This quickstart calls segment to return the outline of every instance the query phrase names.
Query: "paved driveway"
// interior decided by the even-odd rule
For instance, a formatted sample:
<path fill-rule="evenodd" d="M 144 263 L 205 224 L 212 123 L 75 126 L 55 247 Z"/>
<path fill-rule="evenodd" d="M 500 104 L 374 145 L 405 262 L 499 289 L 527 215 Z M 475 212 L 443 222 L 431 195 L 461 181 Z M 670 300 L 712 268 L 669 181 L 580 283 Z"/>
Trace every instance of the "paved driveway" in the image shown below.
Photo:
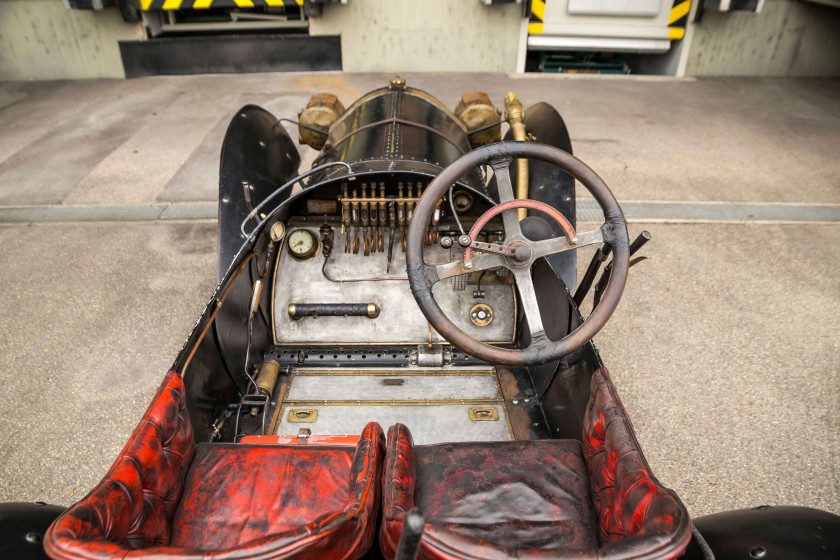
<path fill-rule="evenodd" d="M 620 310 L 596 341 L 618 385 L 652 467 L 660 479 L 679 493 L 693 515 L 766 503 L 810 505 L 840 513 L 840 261 L 838 207 L 840 200 L 840 82 L 828 80 L 698 80 L 424 75 L 408 76 L 409 85 L 426 89 L 453 108 L 462 93 L 480 88 L 501 104 L 504 93 L 514 89 L 527 105 L 544 99 L 556 105 L 568 123 L 576 153 L 602 175 L 620 200 L 638 202 L 630 235 L 649 228 L 654 239 L 643 251 L 650 259 L 633 268 Z M 386 82 L 387 75 L 271 74 L 48 83 L 0 83 L 0 221 L 22 214 L 10 206 L 30 206 L 24 219 L 60 215 L 69 205 L 105 213 L 118 206 L 139 222 L 0 223 L 0 500 L 41 500 L 66 505 L 80 498 L 102 477 L 139 418 L 215 285 L 215 223 L 211 220 L 143 221 L 140 209 L 151 204 L 189 203 L 206 214 L 216 199 L 219 149 L 228 121 L 238 106 L 255 101 L 279 116 L 295 117 L 312 92 L 333 91 L 346 103 Z M 722 206 L 728 223 L 698 219 L 694 212 L 706 202 L 760 204 L 769 209 L 760 222 L 743 206 Z M 666 219 L 648 209 L 653 201 L 672 203 Z M 305 163 L 315 155 L 306 147 Z"/>

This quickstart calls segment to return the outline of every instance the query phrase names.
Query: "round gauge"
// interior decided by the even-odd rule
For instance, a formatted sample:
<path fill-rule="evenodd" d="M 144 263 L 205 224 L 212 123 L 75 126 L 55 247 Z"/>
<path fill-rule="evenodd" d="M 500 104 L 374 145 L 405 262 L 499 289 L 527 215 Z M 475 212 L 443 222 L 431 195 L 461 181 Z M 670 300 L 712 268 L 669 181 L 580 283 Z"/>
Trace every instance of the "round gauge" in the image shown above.
<path fill-rule="evenodd" d="M 277 243 L 281 241 L 285 235 L 285 225 L 281 222 L 277 222 L 271 226 L 270 231 L 270 236 L 271 240 Z"/>
<path fill-rule="evenodd" d="M 317 253 L 319 246 L 319 242 L 314 233 L 304 229 L 299 229 L 292 232 L 288 235 L 288 249 L 291 256 L 297 260 L 307 260 L 313 257 Z"/>

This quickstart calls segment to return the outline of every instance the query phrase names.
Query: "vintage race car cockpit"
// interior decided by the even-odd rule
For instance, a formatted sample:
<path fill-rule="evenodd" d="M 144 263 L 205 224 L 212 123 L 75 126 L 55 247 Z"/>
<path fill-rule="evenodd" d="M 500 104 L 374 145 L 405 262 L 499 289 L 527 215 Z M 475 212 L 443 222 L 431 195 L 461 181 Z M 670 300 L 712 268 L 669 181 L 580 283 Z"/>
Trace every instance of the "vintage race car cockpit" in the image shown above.
<path fill-rule="evenodd" d="M 691 538 L 691 521 L 680 499 L 656 480 L 642 453 L 625 410 L 592 340 L 619 304 L 633 249 L 619 204 L 596 172 L 574 157 L 562 117 L 546 102 L 525 109 L 514 94 L 506 95 L 503 115 L 483 93 L 468 93 L 454 110 L 397 78 L 344 108 L 334 94 L 316 94 L 296 120 L 302 142 L 319 150 L 310 170 L 299 170 L 301 156 L 279 119 L 257 106 L 242 107 L 230 124 L 221 154 L 219 216 L 219 286 L 126 446 L 102 482 L 54 523 L 45 538 L 45 550 L 54 559 L 105 558 L 327 558 L 344 559 L 675 558 L 684 552 Z M 575 179 L 597 201 L 604 223 L 579 231 L 575 214 Z M 576 249 L 598 246 L 586 276 L 576 280 Z M 594 310 L 584 318 L 579 307 L 595 283 Z M 599 266 L 611 257 L 610 263 L 598 281 Z"/>

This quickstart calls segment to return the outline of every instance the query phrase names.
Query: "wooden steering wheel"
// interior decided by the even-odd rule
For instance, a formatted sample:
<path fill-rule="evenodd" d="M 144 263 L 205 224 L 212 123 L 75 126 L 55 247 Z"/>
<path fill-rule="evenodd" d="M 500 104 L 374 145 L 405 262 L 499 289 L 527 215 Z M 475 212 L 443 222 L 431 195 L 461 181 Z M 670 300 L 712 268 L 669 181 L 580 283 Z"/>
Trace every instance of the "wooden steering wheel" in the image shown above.
<path fill-rule="evenodd" d="M 556 360 L 582 347 L 606 324 L 619 303 L 629 270 L 629 243 L 625 219 L 616 199 L 601 178 L 588 166 L 570 154 L 557 148 L 534 142 L 501 142 L 482 147 L 464 155 L 447 167 L 430 183 L 416 206 L 407 237 L 407 274 L 414 298 L 430 324 L 450 343 L 476 358 L 492 363 L 512 366 L 537 365 Z M 454 325 L 440 309 L 432 293 L 432 286 L 440 280 L 454 276 L 503 266 L 513 274 L 531 333 L 531 344 L 525 349 L 501 348 L 478 341 Z M 560 340 L 551 342 L 545 333 L 531 273 L 531 266 L 537 259 L 556 253 L 600 243 L 610 244 L 613 255 L 612 274 L 601 301 L 586 320 L 576 329 Z M 464 260 L 435 266 L 426 264 L 423 258 L 424 235 L 436 204 L 455 182 L 473 169 L 489 164 L 494 170 L 500 203 L 481 216 L 470 231 L 471 245 L 465 249 Z M 593 195 L 604 213 L 605 221 L 599 229 L 576 234 L 568 220 L 553 207 L 537 201 L 514 199 L 509 169 L 512 160 L 525 158 L 555 165 L 575 178 Z M 524 236 L 521 230 L 516 209 L 523 207 L 538 210 L 548 215 L 562 227 L 564 235 L 534 242 Z M 504 243 L 496 244 L 477 242 L 476 237 L 484 224 L 499 213 L 502 217 L 505 233 Z"/>

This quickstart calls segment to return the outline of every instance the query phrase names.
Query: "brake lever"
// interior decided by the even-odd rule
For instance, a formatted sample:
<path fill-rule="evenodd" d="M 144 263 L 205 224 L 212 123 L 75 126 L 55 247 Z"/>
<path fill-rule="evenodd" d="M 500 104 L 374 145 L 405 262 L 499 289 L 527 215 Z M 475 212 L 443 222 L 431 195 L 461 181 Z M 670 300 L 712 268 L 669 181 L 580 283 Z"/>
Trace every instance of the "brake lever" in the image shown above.
<path fill-rule="evenodd" d="M 605 267 L 601 277 L 595 287 L 593 298 L 593 311 L 600 301 L 601 293 L 605 290 L 611 276 L 612 268 L 612 261 Z M 631 244 L 629 248 L 629 257 L 631 257 L 647 243 L 653 236 L 645 229 Z M 641 257 L 638 259 L 632 260 L 630 267 L 646 257 Z"/>

